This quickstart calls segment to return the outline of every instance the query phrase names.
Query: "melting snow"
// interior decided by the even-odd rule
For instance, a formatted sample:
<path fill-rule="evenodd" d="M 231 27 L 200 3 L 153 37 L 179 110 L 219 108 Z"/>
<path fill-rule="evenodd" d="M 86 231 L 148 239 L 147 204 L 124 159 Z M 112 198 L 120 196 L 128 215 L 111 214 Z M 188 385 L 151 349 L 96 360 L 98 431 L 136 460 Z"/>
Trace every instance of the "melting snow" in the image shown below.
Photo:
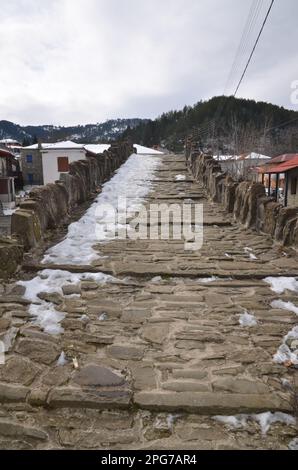
<path fill-rule="evenodd" d="M 201 283 L 206 284 L 218 281 L 220 279 L 217 277 L 213 276 L 209 278 L 205 278 L 199 279 L 200 284 Z"/>
<path fill-rule="evenodd" d="M 297 424 L 296 423 L 296 419 L 294 417 L 284 413 L 280 412 L 273 413 L 270 412 L 264 413 L 257 415 L 253 415 L 253 419 L 258 422 L 261 428 L 262 435 L 266 435 L 270 428 L 272 424 L 279 422 L 280 423 L 288 425 L 288 426 Z"/>
<path fill-rule="evenodd" d="M 282 294 L 285 290 L 289 290 L 291 291 L 298 292 L 298 282 L 296 278 L 290 277 L 269 277 L 263 280 L 267 283 L 271 285 L 271 290 L 276 293 L 278 294 Z"/>
<path fill-rule="evenodd" d="M 63 329 L 60 324 L 60 323 L 65 317 L 64 313 L 57 311 L 54 304 L 41 299 L 37 296 L 42 292 L 63 294 L 62 290 L 62 286 L 68 284 L 76 284 L 82 280 L 90 280 L 101 283 L 105 283 L 114 280 L 113 276 L 109 276 L 102 273 L 71 273 L 64 270 L 46 270 L 40 271 L 36 277 L 28 281 L 19 281 L 18 284 L 24 286 L 26 290 L 24 294 L 24 298 L 32 302 L 29 308 L 30 315 L 35 318 L 35 322 L 47 333 L 56 335 L 62 333 Z"/>
<path fill-rule="evenodd" d="M 293 351 L 291 350 L 288 344 L 291 340 L 293 341 L 298 340 L 298 326 L 295 326 L 284 338 L 283 343 L 278 350 L 273 359 L 275 363 L 282 364 L 288 362 L 292 363 L 294 365 L 298 365 L 298 349 L 297 349 Z"/>
<path fill-rule="evenodd" d="M 98 317 L 99 321 L 106 321 L 108 319 L 108 315 L 105 313 L 103 313 Z"/>
<path fill-rule="evenodd" d="M 240 315 L 239 322 L 241 326 L 246 327 L 252 327 L 257 325 L 258 323 L 254 315 L 251 314 L 246 311 L 245 312 L 245 313 Z"/>
<path fill-rule="evenodd" d="M 163 152 L 155 150 L 155 149 L 148 148 L 137 144 L 134 144 L 133 147 L 135 147 L 137 150 L 137 154 L 140 155 L 163 155 Z"/>
<path fill-rule="evenodd" d="M 186 180 L 186 176 L 184 175 L 177 175 L 176 177 L 175 175 L 175 180 L 178 181 L 182 181 Z"/>
<path fill-rule="evenodd" d="M 162 278 L 161 276 L 157 276 L 151 279 L 152 284 L 153 283 L 158 283 L 162 282 Z"/>
<path fill-rule="evenodd" d="M 64 351 L 62 351 L 62 352 L 59 358 L 58 357 L 57 366 L 65 366 L 68 362 L 68 361 L 65 355 Z"/>
<path fill-rule="evenodd" d="M 229 427 L 238 429 L 246 426 L 248 418 L 248 416 L 244 415 L 238 415 L 236 416 L 215 416 L 213 419 L 220 422 L 225 425 Z"/>
<path fill-rule="evenodd" d="M 289 311 L 294 313 L 298 315 L 298 307 L 293 304 L 294 303 L 289 302 L 285 302 L 281 300 L 276 300 L 271 303 L 271 307 L 276 309 L 280 309 Z"/>
<path fill-rule="evenodd" d="M 98 258 L 98 254 L 93 250 L 93 246 L 97 243 L 105 241 L 107 237 L 100 239 L 97 229 L 97 222 L 101 222 L 102 218 L 96 217 L 96 211 L 100 208 L 102 204 L 108 204 L 117 209 L 118 197 L 127 198 L 127 208 L 128 212 L 137 211 L 140 206 L 143 202 L 143 198 L 149 193 L 151 186 L 150 180 L 153 179 L 153 173 L 159 164 L 160 160 L 149 156 L 133 154 L 119 169 L 113 178 L 104 184 L 102 192 L 81 219 L 69 226 L 66 238 L 61 242 L 48 250 L 43 260 L 43 263 L 65 264 L 78 265 L 88 265 L 93 261 Z M 122 228 L 119 224 L 117 228 Z"/>
<path fill-rule="evenodd" d="M 298 450 L 298 438 L 294 438 L 289 444 L 288 448 L 290 449 L 288 450 Z"/>
<path fill-rule="evenodd" d="M 246 427 L 249 420 L 253 421 L 258 423 L 261 429 L 262 434 L 266 435 L 270 428 L 272 424 L 276 423 L 280 423 L 285 424 L 289 426 L 296 424 L 296 420 L 293 416 L 280 412 L 274 413 L 270 412 L 260 414 L 248 415 L 224 416 L 215 416 L 213 419 L 220 422 L 229 427 L 237 429 L 241 428 Z"/>

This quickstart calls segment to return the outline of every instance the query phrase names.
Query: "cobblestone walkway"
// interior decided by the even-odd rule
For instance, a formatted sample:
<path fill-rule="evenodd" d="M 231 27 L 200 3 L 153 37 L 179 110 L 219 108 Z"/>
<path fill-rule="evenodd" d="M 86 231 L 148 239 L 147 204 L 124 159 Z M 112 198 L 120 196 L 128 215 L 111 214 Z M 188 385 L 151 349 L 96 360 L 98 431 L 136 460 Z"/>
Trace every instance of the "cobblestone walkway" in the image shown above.
<path fill-rule="evenodd" d="M 62 285 L 63 293 L 55 292 L 40 295 L 45 302 L 50 302 L 65 316 L 61 323 L 65 331 L 57 336 L 48 334 L 32 323 L 28 309 L 30 302 L 23 298 L 24 290 L 20 285 L 13 284 L 2 287 L 0 310 L 0 340 L 4 340 L 8 351 L 5 364 L 0 366 L 0 448 L 29 449 L 67 448 L 106 449 L 286 449 L 297 436 L 294 396 L 291 388 L 297 370 L 274 362 L 273 357 L 297 321 L 294 306 L 298 307 L 297 291 L 280 288 L 278 293 L 264 279 L 268 277 L 298 276 L 297 256 L 273 245 L 271 239 L 240 227 L 216 205 L 208 201 L 201 185 L 192 181 L 188 173 L 182 156 L 165 156 L 156 172 L 148 202 L 180 203 L 187 199 L 204 204 L 204 247 L 198 252 L 185 251 L 183 241 L 113 240 L 97 247 L 101 257 L 91 266 L 50 266 L 71 272 L 102 272 L 110 276 L 103 282 L 85 278 L 80 282 Z M 281 308 L 281 303 L 270 305 L 275 301 L 282 301 L 293 307 Z M 186 179 L 177 181 L 177 175 L 184 175 Z"/>

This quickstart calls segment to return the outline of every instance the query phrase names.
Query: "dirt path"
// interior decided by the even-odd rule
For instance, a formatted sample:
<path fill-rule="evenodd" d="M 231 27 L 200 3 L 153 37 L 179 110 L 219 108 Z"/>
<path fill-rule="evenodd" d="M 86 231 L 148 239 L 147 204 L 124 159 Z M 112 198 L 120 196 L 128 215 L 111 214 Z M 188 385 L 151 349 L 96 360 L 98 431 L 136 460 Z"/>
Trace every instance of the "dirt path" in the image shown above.
<path fill-rule="evenodd" d="M 297 283 L 279 279 L 275 282 L 264 281 L 267 277 L 298 276 L 298 264 L 295 255 L 285 253 L 267 237 L 241 228 L 216 205 L 209 202 L 202 187 L 190 179 L 182 156 L 165 156 L 155 173 L 147 203 L 180 203 L 187 199 L 204 204 L 204 243 L 202 249 L 194 252 L 185 250 L 183 240 L 113 240 L 97 246 L 101 257 L 90 266 L 50 266 L 51 270 L 62 269 L 61 284 L 64 293 L 55 291 L 42 295 L 45 308 L 59 313 L 64 332 L 58 335 L 49 334 L 31 322 L 30 301 L 23 298 L 24 288 L 19 285 L 7 285 L 2 293 L 0 308 L 0 339 L 5 339 L 8 351 L 5 365 L 0 365 L 0 448 L 181 449 L 286 449 L 297 435 L 294 417 L 295 412 L 291 388 L 296 370 L 273 361 L 273 357 L 297 322 Z M 295 336 L 287 339 L 288 353 L 296 349 Z M 77 271 L 94 274 L 83 276 Z M 177 181 L 177 174 L 186 177 Z"/>

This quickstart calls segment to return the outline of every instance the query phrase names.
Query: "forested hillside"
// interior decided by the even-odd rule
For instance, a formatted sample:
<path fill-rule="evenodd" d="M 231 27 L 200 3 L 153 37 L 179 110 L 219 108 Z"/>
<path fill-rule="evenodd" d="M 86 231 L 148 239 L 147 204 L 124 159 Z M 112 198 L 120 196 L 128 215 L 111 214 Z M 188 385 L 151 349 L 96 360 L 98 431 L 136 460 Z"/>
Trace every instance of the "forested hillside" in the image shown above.
<path fill-rule="evenodd" d="M 72 140 L 76 142 L 86 143 L 109 142 L 119 139 L 129 125 L 131 129 L 143 121 L 140 119 L 114 119 L 102 123 L 82 125 L 66 127 L 64 126 L 42 125 L 36 126 L 21 126 L 8 121 L 0 120 L 0 139 L 5 139 L 9 138 L 14 139 L 25 145 L 29 145 L 36 142 L 39 139 L 44 142 L 52 142 L 64 140 Z"/>
<path fill-rule="evenodd" d="M 129 137 L 135 142 L 148 146 L 161 145 L 173 151 L 178 151 L 183 149 L 185 137 L 195 128 L 200 128 L 202 132 L 201 140 L 203 147 L 212 148 L 213 152 L 234 153 L 239 153 L 256 150 L 271 155 L 283 152 L 298 152 L 298 113 L 272 104 L 251 100 L 239 99 L 232 97 L 215 97 L 207 101 L 201 101 L 192 107 L 187 105 L 181 111 L 171 111 L 163 114 L 155 120 L 141 123 L 133 129 L 128 128 L 124 133 L 124 137 Z"/>

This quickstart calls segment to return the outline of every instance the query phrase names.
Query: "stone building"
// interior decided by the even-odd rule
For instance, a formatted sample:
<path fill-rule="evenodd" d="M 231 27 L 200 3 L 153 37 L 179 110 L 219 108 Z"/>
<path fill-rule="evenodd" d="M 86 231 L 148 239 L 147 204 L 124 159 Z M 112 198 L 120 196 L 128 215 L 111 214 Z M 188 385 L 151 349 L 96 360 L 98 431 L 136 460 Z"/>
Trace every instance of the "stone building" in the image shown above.
<path fill-rule="evenodd" d="M 43 175 L 42 160 L 42 155 L 41 151 L 42 149 L 41 144 L 36 144 L 28 147 L 23 147 L 21 150 L 21 163 L 22 171 L 23 175 L 24 185 L 44 185 Z"/>
<path fill-rule="evenodd" d="M 60 179 L 60 175 L 69 171 L 69 164 L 75 161 L 86 159 L 86 151 L 83 144 L 77 144 L 71 141 L 65 141 L 63 142 L 37 144 L 22 148 L 21 155 L 21 161 L 25 186 L 26 185 L 43 185 L 54 182 Z"/>

